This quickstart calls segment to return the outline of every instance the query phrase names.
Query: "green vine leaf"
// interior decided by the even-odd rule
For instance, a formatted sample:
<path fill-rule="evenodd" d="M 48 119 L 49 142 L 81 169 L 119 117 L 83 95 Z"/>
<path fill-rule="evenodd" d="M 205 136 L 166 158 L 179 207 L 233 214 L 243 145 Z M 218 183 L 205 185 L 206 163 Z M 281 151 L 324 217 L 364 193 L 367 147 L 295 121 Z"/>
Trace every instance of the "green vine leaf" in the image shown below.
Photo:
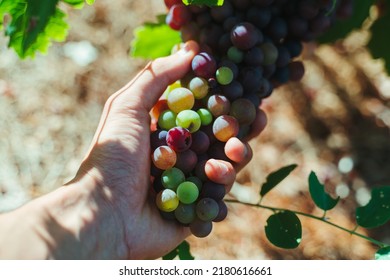
<path fill-rule="evenodd" d="M 199 5 L 216 6 L 222 6 L 224 2 L 224 0 L 183 0 L 182 2 L 186 5 Z"/>
<path fill-rule="evenodd" d="M 18 0 L 10 5 L 9 0 L 0 2 L 0 18 L 6 14 L 10 15 L 12 19 L 5 28 L 5 34 L 10 37 L 9 42 L 9 47 L 13 47 L 20 58 L 34 57 L 36 52 L 46 53 L 52 41 L 64 41 L 67 35 L 68 26 L 65 20 L 66 14 L 57 7 L 59 0 Z"/>
<path fill-rule="evenodd" d="M 85 2 L 84 0 L 62 0 L 63 2 L 68 4 L 74 8 L 76 9 L 80 9 L 84 6 Z"/>
<path fill-rule="evenodd" d="M 358 207 L 356 210 L 356 218 L 358 225 L 367 228 L 374 228 L 380 226 L 384 224 L 390 220 L 390 186 L 382 186 L 384 187 L 379 187 L 372 190 L 371 194 L 371 198 L 368 204 L 362 207 Z"/>
<path fill-rule="evenodd" d="M 188 242 L 187 241 L 183 241 L 183 242 L 170 252 L 162 257 L 164 261 L 165 260 L 172 260 L 178 256 L 180 260 L 194 260 L 194 257 L 191 255 L 190 250 L 190 246 Z"/>
<path fill-rule="evenodd" d="M 339 200 L 339 196 L 335 199 L 330 196 L 325 190 L 325 186 L 320 183 L 316 174 L 312 171 L 309 176 L 309 190 L 311 197 L 316 205 L 321 209 L 325 211 L 329 210 L 335 207 Z"/>
<path fill-rule="evenodd" d="M 390 246 L 385 247 L 378 250 L 375 254 L 375 259 L 378 260 L 390 260 Z"/>
<path fill-rule="evenodd" d="M 367 46 L 372 54 L 373 58 L 380 58 L 384 60 L 385 64 L 385 68 L 388 74 L 390 74 L 390 52 L 388 51 L 388 47 L 390 43 L 390 40 L 388 35 L 388 31 L 390 27 L 390 13 L 387 9 L 387 13 L 375 21 L 371 27 L 371 38 Z M 390 0 L 388 8 L 390 8 Z"/>
<path fill-rule="evenodd" d="M 263 197 L 266 194 L 287 177 L 297 166 L 297 164 L 293 164 L 281 168 L 278 170 L 271 173 L 267 176 L 266 181 L 261 187 L 260 195 Z"/>
<path fill-rule="evenodd" d="M 267 223 L 265 227 L 265 232 L 268 239 L 271 243 L 278 247 L 286 249 L 293 249 L 299 246 L 302 236 L 302 228 L 301 223 L 299 219 L 296 214 L 290 211 L 283 211 L 272 215 L 267 219 Z"/>
<path fill-rule="evenodd" d="M 369 16 L 370 9 L 376 0 L 366 0 L 364 1 L 356 1 L 354 4 L 354 10 L 351 17 L 345 20 L 337 20 L 331 28 L 317 40 L 319 43 L 323 43 L 325 44 L 334 42 L 340 39 L 344 38 L 354 30 L 361 28 L 363 23 Z"/>
<path fill-rule="evenodd" d="M 142 26 L 138 27 L 134 30 L 134 38 L 131 43 L 131 48 L 130 55 L 133 57 L 139 57 L 147 59 L 154 59 L 160 57 L 169 55 L 174 45 L 182 42 L 181 37 L 179 32 L 171 29 L 165 22 L 161 22 L 161 16 L 158 23 L 146 23 Z"/>

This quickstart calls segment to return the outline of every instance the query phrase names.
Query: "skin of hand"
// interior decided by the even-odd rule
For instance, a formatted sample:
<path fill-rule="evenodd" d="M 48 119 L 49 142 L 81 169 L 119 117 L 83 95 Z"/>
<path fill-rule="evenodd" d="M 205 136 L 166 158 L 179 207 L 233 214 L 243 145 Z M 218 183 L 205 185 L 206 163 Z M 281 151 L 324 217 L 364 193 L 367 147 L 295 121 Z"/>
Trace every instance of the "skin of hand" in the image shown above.
<path fill-rule="evenodd" d="M 180 51 L 170 56 L 157 59 L 151 62 L 131 81 L 107 100 L 95 135 L 89 150 L 75 178 L 65 186 L 30 202 L 16 210 L 0 216 L 0 224 L 6 225 L 0 229 L 0 258 L 33 259 L 47 258 L 66 259 L 156 259 L 167 253 L 190 235 L 189 229 L 162 219 L 150 193 L 150 111 L 168 85 L 179 79 L 189 71 L 192 58 L 198 51 L 198 45 L 193 42 L 187 42 Z M 205 171 L 210 180 L 225 185 L 229 192 L 236 177 L 236 173 L 250 161 L 253 152 L 247 142 L 242 142 L 236 138 L 230 138 L 225 147 L 225 153 L 234 163 L 218 160 L 209 160 L 205 167 Z M 260 133 L 266 125 L 266 117 L 263 111 L 259 110 L 250 135 L 246 141 Z"/>

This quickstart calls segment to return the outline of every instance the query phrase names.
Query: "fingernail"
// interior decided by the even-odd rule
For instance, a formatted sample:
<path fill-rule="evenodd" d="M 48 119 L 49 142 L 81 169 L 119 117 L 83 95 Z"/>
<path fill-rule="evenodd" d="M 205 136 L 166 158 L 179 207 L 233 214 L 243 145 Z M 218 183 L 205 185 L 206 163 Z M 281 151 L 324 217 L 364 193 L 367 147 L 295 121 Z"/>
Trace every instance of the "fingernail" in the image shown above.
<path fill-rule="evenodd" d="M 193 42 L 189 41 L 187 42 L 181 46 L 179 52 L 178 50 L 178 54 L 183 55 L 187 55 L 191 50 L 192 52 L 193 46 Z"/>
<path fill-rule="evenodd" d="M 228 174 L 229 170 L 227 166 L 225 164 L 213 159 L 212 162 L 215 167 L 218 168 L 218 172 L 220 176 L 226 176 Z"/>

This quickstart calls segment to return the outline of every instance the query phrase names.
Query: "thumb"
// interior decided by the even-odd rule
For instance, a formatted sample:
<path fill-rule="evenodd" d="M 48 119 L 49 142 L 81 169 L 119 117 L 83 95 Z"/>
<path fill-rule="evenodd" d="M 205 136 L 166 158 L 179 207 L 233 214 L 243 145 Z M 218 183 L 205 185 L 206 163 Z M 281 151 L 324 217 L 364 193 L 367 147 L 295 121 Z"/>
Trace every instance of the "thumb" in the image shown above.
<path fill-rule="evenodd" d="M 192 59 L 197 53 L 199 49 L 198 44 L 193 41 L 188 41 L 178 52 L 166 57 L 159 58 L 147 64 L 145 68 L 131 81 L 121 90 L 122 98 L 130 98 L 131 100 L 138 99 L 143 107 L 148 111 L 150 111 L 167 87 L 174 82 L 182 78 L 190 69 Z"/>

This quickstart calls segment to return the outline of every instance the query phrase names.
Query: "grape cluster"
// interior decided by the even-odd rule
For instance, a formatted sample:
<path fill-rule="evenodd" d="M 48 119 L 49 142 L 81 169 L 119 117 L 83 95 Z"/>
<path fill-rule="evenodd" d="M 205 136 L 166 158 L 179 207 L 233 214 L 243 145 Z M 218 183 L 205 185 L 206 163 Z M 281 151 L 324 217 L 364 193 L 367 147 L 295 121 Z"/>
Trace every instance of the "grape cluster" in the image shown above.
<path fill-rule="evenodd" d="M 166 19 L 167 24 L 174 30 L 180 30 L 183 41 L 196 40 L 202 49 L 192 60 L 192 70 L 184 78 L 168 87 L 165 98 L 160 100 L 153 109 L 154 117 L 158 120 L 156 130 L 151 133 L 153 187 L 156 194 L 156 205 L 165 218 L 174 220 L 188 227 L 196 237 L 206 237 L 212 230 L 213 222 L 223 221 L 227 214 L 227 208 L 223 200 L 226 191 L 224 186 L 211 181 L 207 178 L 204 168 L 207 160 L 211 158 L 229 161 L 224 151 L 225 143 L 232 137 L 245 137 L 256 117 L 257 108 L 264 98 L 268 98 L 276 87 L 289 81 L 299 81 L 305 73 L 302 62 L 297 60 L 303 49 L 302 42 L 314 40 L 331 26 L 335 19 L 347 17 L 351 14 L 352 0 L 339 0 L 335 8 L 333 0 L 225 0 L 223 6 L 217 7 L 195 6 L 185 6 L 181 0 L 163 0 L 169 10 Z"/>

